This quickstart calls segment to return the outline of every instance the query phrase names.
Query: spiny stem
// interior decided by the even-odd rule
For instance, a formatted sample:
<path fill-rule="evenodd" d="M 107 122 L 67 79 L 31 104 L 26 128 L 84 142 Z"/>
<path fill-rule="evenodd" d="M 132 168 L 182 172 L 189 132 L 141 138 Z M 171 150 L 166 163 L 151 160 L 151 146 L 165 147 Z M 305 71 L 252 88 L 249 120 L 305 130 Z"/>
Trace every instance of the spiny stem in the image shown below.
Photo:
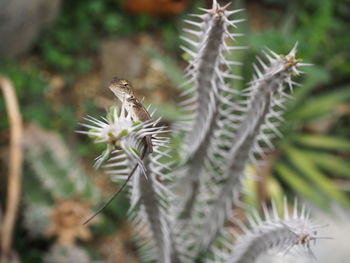
<path fill-rule="evenodd" d="M 282 57 L 275 55 L 275 58 L 268 57 L 270 60 L 270 66 L 264 69 L 263 73 L 257 70 L 257 77 L 252 81 L 253 86 L 249 88 L 248 96 L 250 97 L 245 116 L 242 120 L 238 128 L 227 159 L 227 165 L 221 177 L 224 183 L 218 186 L 217 195 L 203 224 L 204 229 L 200 231 L 199 236 L 205 236 L 202 243 L 202 250 L 207 250 L 216 239 L 223 227 L 230 214 L 230 209 L 233 204 L 237 204 L 242 185 L 241 181 L 244 176 L 244 170 L 250 156 L 260 150 L 258 137 L 262 137 L 268 140 L 268 136 L 264 137 L 266 128 L 275 129 L 271 124 L 269 120 L 273 114 L 275 106 L 284 101 L 284 97 L 283 87 L 285 83 L 290 84 L 290 80 L 292 72 L 298 72 L 296 68 L 298 62 L 295 58 L 296 47 L 286 56 Z"/>

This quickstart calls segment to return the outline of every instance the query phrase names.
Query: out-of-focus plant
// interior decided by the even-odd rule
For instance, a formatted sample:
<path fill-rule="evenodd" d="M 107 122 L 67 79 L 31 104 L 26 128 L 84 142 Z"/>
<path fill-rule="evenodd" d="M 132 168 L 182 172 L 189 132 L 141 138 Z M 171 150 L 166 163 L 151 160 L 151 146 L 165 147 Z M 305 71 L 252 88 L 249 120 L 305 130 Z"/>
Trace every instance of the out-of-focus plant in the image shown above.
<path fill-rule="evenodd" d="M 176 133 L 182 141 L 177 149 L 180 160 L 176 165 L 172 152 L 167 149 L 168 138 L 159 135 L 164 132 L 164 127 L 158 124 L 159 120 L 139 122 L 134 112 L 140 105 L 132 93 L 123 91 L 128 88 L 127 84 L 119 89 L 118 97 L 122 103 L 121 108 L 113 107 L 107 115 L 98 119 L 89 117 L 84 125 L 88 130 L 82 132 L 92 137 L 96 143 L 102 143 L 107 149 L 95 160 L 98 168 L 102 163 L 112 177 L 118 177 L 127 181 L 130 175 L 135 172 L 131 181 L 127 182 L 131 201 L 130 220 L 135 226 L 135 233 L 140 250 L 141 260 L 153 262 L 253 262 L 263 253 L 271 249 L 288 252 L 293 246 L 304 247 L 309 255 L 313 255 L 310 249 L 310 242 L 317 239 L 317 225 L 311 223 L 305 208 L 299 214 L 296 203 L 293 215 L 289 215 L 287 203 L 284 203 L 284 214 L 281 218 L 273 202 L 272 214 L 265 206 L 263 219 L 257 214 L 248 218 L 252 229 L 246 228 L 242 220 L 233 212 L 232 208 L 239 209 L 243 205 L 240 196 L 243 191 L 243 182 L 246 177 L 246 168 L 250 160 L 254 163 L 273 147 L 272 138 L 280 134 L 278 127 L 287 100 L 291 97 L 290 93 L 297 84 L 294 80 L 294 75 L 301 75 L 300 67 L 309 65 L 296 58 L 297 44 L 285 57 L 266 49 L 263 59 L 257 57 L 258 65 L 254 65 L 255 74 L 247 89 L 240 90 L 229 84 L 230 80 L 240 79 L 237 75 L 231 74 L 231 67 L 241 63 L 227 59 L 229 55 L 243 48 L 234 44 L 235 39 L 242 34 L 233 31 L 243 19 L 232 19 L 233 15 L 242 10 L 228 10 L 229 5 L 221 6 L 214 0 L 212 9 L 202 9 L 205 13 L 193 15 L 194 19 L 185 21 L 189 25 L 183 38 L 188 45 L 182 47 L 189 57 L 188 66 L 185 71 L 186 82 L 182 86 L 182 103 L 183 119 L 175 124 Z M 153 152 L 148 151 L 147 136 L 151 136 Z M 242 230 L 244 234 L 238 234 L 238 229 Z"/>
<path fill-rule="evenodd" d="M 94 63 L 90 54 L 95 54 L 98 50 L 102 39 L 107 36 L 112 36 L 116 34 L 120 37 L 142 32 L 147 29 L 157 28 L 161 24 L 163 29 L 162 34 L 170 49 L 176 46 L 176 28 L 171 21 L 164 19 L 158 19 L 145 15 L 131 16 L 123 7 L 122 1 L 117 1 L 111 0 L 105 1 L 93 0 L 83 1 L 79 0 L 74 2 L 68 1 L 64 1 L 62 6 L 61 15 L 54 26 L 46 32 L 39 44 L 39 50 L 45 62 L 56 70 L 69 74 L 72 70 L 81 74 L 86 73 L 90 70 Z"/>
<path fill-rule="evenodd" d="M 0 65 L 0 72 L 1 72 L 13 81 L 20 104 L 23 107 L 25 107 L 23 114 L 24 119 L 29 121 L 36 122 L 46 127 L 50 127 L 48 115 L 52 114 L 52 110 L 49 104 L 44 101 L 44 96 L 43 91 L 48 85 L 47 81 L 40 74 L 40 70 L 35 67 L 24 69 L 20 67 L 13 62 L 9 61 L 3 61 Z M 8 127 L 8 124 L 6 118 L 2 118 L 0 122 L 0 127 L 4 129 Z M 5 105 L 3 100 L 0 100 L 0 111 L 5 113 Z M 38 108 L 36 103 L 35 105 L 32 101 L 42 101 L 41 108 Z M 31 88 L 24 88 L 29 87 Z"/>
<path fill-rule="evenodd" d="M 275 12 L 271 11 L 271 25 L 257 30 L 252 29 L 247 38 L 247 43 L 251 49 L 242 59 L 246 62 L 251 61 L 253 54 L 258 51 L 261 45 L 266 45 L 272 48 L 281 48 L 287 50 L 290 40 L 299 40 L 299 52 L 304 59 L 316 63 L 311 67 L 305 69 L 306 73 L 303 77 L 303 87 L 295 91 L 294 95 L 295 99 L 288 101 L 286 112 L 283 117 L 288 121 L 280 128 L 284 138 L 275 140 L 277 150 L 271 153 L 266 159 L 267 165 L 271 167 L 263 173 L 265 191 L 256 198 L 270 196 L 279 199 L 280 204 L 285 192 L 295 191 L 312 202 L 322 207 L 326 207 L 335 201 L 349 208 L 350 203 L 348 195 L 349 189 L 340 185 L 349 178 L 349 166 L 347 161 L 349 153 L 349 143 L 346 139 L 348 132 L 348 119 L 349 113 L 346 109 L 350 98 L 348 75 L 350 67 L 346 45 L 350 41 L 350 37 L 346 34 L 340 34 L 346 25 L 346 17 L 350 11 L 344 7 L 346 1 L 333 1 L 327 0 L 321 5 L 313 1 L 306 1 L 301 5 L 298 0 L 285 7 L 281 1 L 273 1 L 276 5 L 281 7 L 283 11 Z M 244 79 L 248 79 L 250 70 L 245 62 L 241 71 Z M 259 7 L 265 10 L 270 1 L 264 1 Z M 261 22 L 263 18 L 258 16 L 254 24 Z M 276 22 L 283 18 L 284 23 L 280 24 Z M 321 49 L 325 52 L 317 52 Z M 238 81 L 236 85 L 242 85 Z"/>
<path fill-rule="evenodd" d="M 36 123 L 43 127 L 57 130 L 63 132 L 67 129 L 73 129 L 77 125 L 74 121 L 75 118 L 74 109 L 67 97 L 61 102 L 59 101 L 58 94 L 53 90 L 55 89 L 50 82 L 50 78 L 36 65 L 22 65 L 11 60 L 7 60 L 0 64 L 0 72 L 1 72 L 13 81 L 20 104 L 24 109 L 23 113 L 23 117 L 26 122 Z M 4 118 L 0 120 L 0 127 L 4 129 L 8 127 L 7 120 Z M 5 109 L 3 100 L 0 100 L 0 110 L 2 113 Z"/>
<path fill-rule="evenodd" d="M 26 130 L 24 144 L 26 161 L 31 171 L 34 176 L 24 178 L 24 195 L 23 224 L 31 238 L 55 237 L 56 243 L 55 248 L 53 253 L 57 256 L 58 248 L 75 251 L 72 246 L 76 244 L 77 240 L 88 240 L 92 236 L 88 227 L 82 225 L 83 220 L 91 211 L 92 204 L 98 203 L 100 196 L 99 191 L 89 178 L 88 178 L 68 147 L 56 133 L 46 131 L 34 125 L 30 125 Z M 51 257 L 48 253 L 47 258 Z M 61 256 L 65 257 L 63 252 Z"/>

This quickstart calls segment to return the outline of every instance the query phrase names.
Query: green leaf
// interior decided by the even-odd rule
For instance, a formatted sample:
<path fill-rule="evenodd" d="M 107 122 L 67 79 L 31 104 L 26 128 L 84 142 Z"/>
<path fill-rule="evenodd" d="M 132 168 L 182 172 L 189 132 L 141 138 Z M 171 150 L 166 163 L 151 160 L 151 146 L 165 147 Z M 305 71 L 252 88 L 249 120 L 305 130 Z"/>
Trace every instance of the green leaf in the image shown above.
<path fill-rule="evenodd" d="M 299 99 L 313 96 L 312 92 L 317 89 L 318 89 L 320 84 L 327 84 L 330 80 L 331 82 L 331 77 L 329 73 L 323 66 L 313 65 L 314 66 L 302 68 L 305 73 L 305 79 L 304 79 L 302 84 L 303 86 L 299 88 L 295 88 L 295 96 Z M 308 58 L 305 62 L 309 62 Z"/>
<path fill-rule="evenodd" d="M 325 153 L 321 153 L 312 151 L 308 152 L 307 153 L 309 158 L 324 170 L 336 176 L 342 177 L 350 179 L 350 164 L 340 157 L 333 155 Z"/>
<path fill-rule="evenodd" d="M 349 141 L 342 138 L 340 138 L 332 136 L 323 135 L 311 134 L 301 134 L 303 135 L 296 136 L 294 139 L 297 143 L 316 148 L 324 149 L 329 150 L 346 151 L 350 151 L 350 143 Z"/>
<path fill-rule="evenodd" d="M 339 190 L 327 176 L 320 171 L 316 165 L 308 155 L 304 153 L 304 152 L 290 146 L 290 147 L 286 148 L 285 150 L 288 158 L 291 162 L 297 169 L 302 174 L 311 181 L 323 192 L 333 199 L 336 200 L 343 205 L 350 208 L 350 202 L 346 195 Z"/>
<path fill-rule="evenodd" d="M 302 105 L 299 105 L 294 111 L 290 113 L 288 117 L 300 120 L 308 120 L 318 118 L 327 115 L 332 114 L 336 107 L 340 102 L 348 100 L 350 97 L 350 88 L 344 88 L 339 90 L 326 93 L 321 95 L 308 98 L 308 101 Z"/>
<path fill-rule="evenodd" d="M 326 204 L 324 199 L 321 196 L 308 182 L 304 180 L 294 171 L 284 164 L 278 162 L 275 166 L 277 173 L 281 179 L 302 196 L 303 196 L 308 199 L 317 204 L 321 207 L 325 207 Z"/>

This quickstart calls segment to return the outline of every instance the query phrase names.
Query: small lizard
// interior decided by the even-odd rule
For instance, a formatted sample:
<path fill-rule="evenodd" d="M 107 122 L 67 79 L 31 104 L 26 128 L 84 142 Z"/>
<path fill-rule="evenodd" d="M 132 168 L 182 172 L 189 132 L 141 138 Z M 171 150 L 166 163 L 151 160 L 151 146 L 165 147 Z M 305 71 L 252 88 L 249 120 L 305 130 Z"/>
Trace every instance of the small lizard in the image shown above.
<path fill-rule="evenodd" d="M 135 97 L 132 85 L 128 81 L 124 79 L 113 78 L 110 84 L 109 88 L 124 105 L 126 110 L 130 112 L 133 120 L 136 121 L 147 122 L 145 121 L 151 120 L 151 116 L 139 100 Z M 151 136 L 146 136 L 145 138 L 147 146 L 148 152 L 152 154 L 153 150 Z"/>
<path fill-rule="evenodd" d="M 151 120 L 151 116 L 141 103 L 135 96 L 131 84 L 127 81 L 123 79 L 113 78 L 109 86 L 109 88 L 123 104 L 127 111 L 131 113 L 132 119 L 135 121 L 139 121 L 143 122 Z M 136 170 L 139 164 L 136 164 L 131 171 L 123 184 L 110 198 L 97 212 L 89 218 L 83 223 L 84 225 L 89 222 L 109 205 L 114 198 L 118 196 L 118 194 L 122 191 L 129 181 Z M 145 147 L 141 156 L 141 161 L 145 157 L 147 152 L 152 154 L 153 150 L 151 135 L 145 137 L 146 147 Z"/>

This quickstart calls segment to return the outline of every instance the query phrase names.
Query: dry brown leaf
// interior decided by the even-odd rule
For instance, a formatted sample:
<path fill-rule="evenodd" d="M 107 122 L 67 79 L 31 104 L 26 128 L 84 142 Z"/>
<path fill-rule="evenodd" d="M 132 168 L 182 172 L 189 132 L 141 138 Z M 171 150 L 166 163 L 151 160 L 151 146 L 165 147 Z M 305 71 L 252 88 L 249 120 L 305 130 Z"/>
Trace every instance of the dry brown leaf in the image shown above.
<path fill-rule="evenodd" d="M 91 211 L 91 204 L 83 201 L 77 198 L 64 200 L 62 199 L 57 200 L 56 206 L 51 216 L 51 223 L 47 231 L 47 235 L 50 237 L 53 236 L 57 236 L 58 242 L 59 244 L 67 246 L 75 244 L 76 239 L 87 240 L 91 239 L 91 233 L 87 225 L 83 225 L 83 221 L 90 215 Z"/>

